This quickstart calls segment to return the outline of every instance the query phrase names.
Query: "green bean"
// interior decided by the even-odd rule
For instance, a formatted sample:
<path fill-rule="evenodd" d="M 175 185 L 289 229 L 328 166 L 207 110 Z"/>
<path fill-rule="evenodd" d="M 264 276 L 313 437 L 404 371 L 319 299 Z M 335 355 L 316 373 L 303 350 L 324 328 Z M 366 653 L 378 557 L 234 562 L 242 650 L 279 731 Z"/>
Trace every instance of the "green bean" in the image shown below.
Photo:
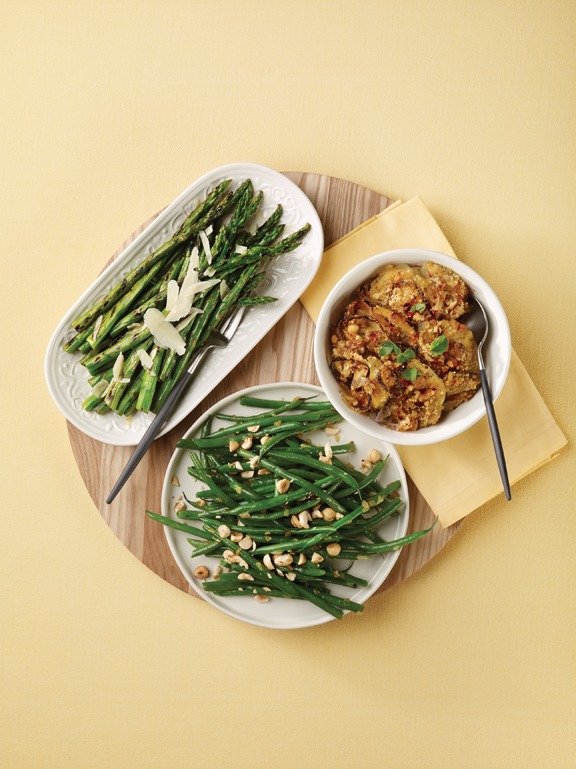
<path fill-rule="evenodd" d="M 372 517 L 368 519 L 363 523 L 354 525 L 350 530 L 354 533 L 361 533 L 381 523 L 386 518 L 392 515 L 403 504 L 402 499 L 399 497 L 388 502 L 380 511 L 375 513 Z"/>
<path fill-rule="evenodd" d="M 161 515 L 156 514 L 150 511 L 146 510 L 146 514 L 152 519 L 172 528 L 189 533 L 193 534 L 198 537 L 208 539 L 204 531 L 194 527 L 184 524 Z"/>
<path fill-rule="evenodd" d="M 373 554 L 399 549 L 405 545 L 416 541 L 432 530 L 436 524 L 438 518 L 436 518 L 433 524 L 427 529 L 421 530 L 401 538 L 389 542 L 373 544 L 369 545 L 365 543 L 355 543 L 357 547 L 365 553 Z M 339 558 L 345 559 L 349 557 L 343 549 L 339 555 Z"/>
<path fill-rule="evenodd" d="M 274 409 L 286 405 L 287 401 L 280 401 L 276 400 L 255 398 L 250 396 L 242 396 L 239 401 L 240 405 L 261 408 L 267 408 Z M 301 398 L 297 398 L 290 402 L 292 405 L 292 409 L 319 410 L 331 409 L 333 406 L 329 401 L 309 403 L 307 399 Z"/>
<path fill-rule="evenodd" d="M 253 440 L 269 435 L 286 430 L 303 432 L 303 423 L 310 422 L 310 417 L 306 414 L 286 416 L 268 417 L 259 421 L 254 419 L 235 427 L 223 428 L 209 438 L 191 439 L 183 439 L 176 444 L 176 448 L 187 448 L 200 450 L 220 447 L 228 445 L 230 441 L 242 433 L 246 437 L 252 436 Z M 337 412 L 323 411 L 317 415 L 315 421 L 306 426 L 306 432 L 316 429 L 316 423 L 332 417 L 336 420 L 342 419 Z M 247 427 L 260 427 L 258 431 L 250 432 Z"/>
<path fill-rule="evenodd" d="M 220 589 L 216 591 L 212 588 L 213 592 L 217 592 L 217 595 L 222 596 L 247 596 L 256 594 L 275 597 L 288 598 L 300 598 L 300 596 L 296 596 L 288 595 L 280 590 L 266 589 L 251 582 L 241 582 L 245 587 L 236 588 Z M 204 581 L 202 584 L 204 590 L 208 592 L 211 588 L 209 588 L 213 583 Z"/>
<path fill-rule="evenodd" d="M 351 611 L 357 613 L 363 612 L 365 606 L 354 602 L 349 599 L 339 597 L 328 592 L 328 591 L 317 588 L 311 588 L 314 593 L 322 597 L 327 602 L 338 608 Z"/>
<path fill-rule="evenodd" d="M 273 459 L 285 459 L 295 461 L 317 469 L 326 474 L 335 476 L 344 483 L 356 490 L 362 487 L 357 480 L 346 473 L 341 469 L 313 458 L 306 455 L 301 455 L 288 451 L 277 450 L 272 452 L 268 455 Z"/>
<path fill-rule="evenodd" d="M 208 542 L 202 545 L 200 545 L 194 540 L 188 538 L 187 540 L 194 548 L 192 555 L 194 557 L 207 554 L 221 549 L 221 542 Z"/>
<path fill-rule="evenodd" d="M 330 603 L 324 598 L 322 597 L 313 590 L 295 582 L 292 583 L 298 592 L 311 603 L 312 603 L 338 619 L 342 619 L 343 615 L 342 611 Z"/>
<path fill-rule="evenodd" d="M 323 454 L 325 448 L 321 446 L 314 446 L 305 442 L 298 443 L 292 439 L 287 439 L 287 443 L 291 449 L 308 454 Z M 331 446 L 332 454 L 345 454 L 354 451 L 355 445 L 353 441 L 346 444 L 334 445 Z M 347 469 L 347 470 L 350 475 L 349 468 Z"/>

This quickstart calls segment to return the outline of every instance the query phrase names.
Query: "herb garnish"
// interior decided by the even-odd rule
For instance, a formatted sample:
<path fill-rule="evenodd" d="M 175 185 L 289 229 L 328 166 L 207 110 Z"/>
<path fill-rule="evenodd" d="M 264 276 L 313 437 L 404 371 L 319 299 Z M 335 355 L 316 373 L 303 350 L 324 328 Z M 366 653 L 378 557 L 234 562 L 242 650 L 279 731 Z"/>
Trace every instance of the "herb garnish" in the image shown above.
<path fill-rule="evenodd" d="M 389 340 L 387 340 L 382 345 L 379 351 L 380 356 L 383 357 L 392 353 L 397 354 L 397 363 L 405 363 L 414 358 L 415 358 L 415 354 L 413 350 L 409 348 L 404 351 L 401 350 L 396 344 Z"/>
<path fill-rule="evenodd" d="M 392 342 L 387 339 L 382 345 L 379 351 L 379 356 L 383 357 L 393 352 L 398 355 L 402 352 L 399 347 Z"/>
<path fill-rule="evenodd" d="M 423 374 L 416 368 L 408 368 L 402 372 L 401 377 L 409 381 L 414 381 Z"/>
<path fill-rule="evenodd" d="M 417 313 L 415 312 L 422 314 L 424 313 L 426 308 L 424 303 L 416 303 L 410 308 L 410 312 L 413 313 Z"/>
<path fill-rule="evenodd" d="M 405 363 L 414 358 L 415 354 L 412 349 L 408 349 L 398 354 L 397 359 L 398 363 Z"/>
<path fill-rule="evenodd" d="M 448 341 L 445 335 L 441 335 L 440 337 L 431 342 L 431 353 L 436 356 L 437 356 L 445 352 L 448 348 Z"/>

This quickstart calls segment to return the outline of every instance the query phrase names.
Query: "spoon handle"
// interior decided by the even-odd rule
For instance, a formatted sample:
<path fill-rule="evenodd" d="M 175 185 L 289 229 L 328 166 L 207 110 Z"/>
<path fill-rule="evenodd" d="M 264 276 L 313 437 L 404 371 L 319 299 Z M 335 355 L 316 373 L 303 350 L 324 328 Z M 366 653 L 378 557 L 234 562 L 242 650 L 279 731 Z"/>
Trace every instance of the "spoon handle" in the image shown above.
<path fill-rule="evenodd" d="M 196 370 L 201 364 L 212 345 L 203 348 L 196 357 L 194 362 L 172 389 L 164 404 L 144 434 L 109 495 L 105 503 L 110 505 L 132 474 L 146 453 L 167 420 Z"/>
<path fill-rule="evenodd" d="M 511 498 L 511 494 L 505 458 L 496 417 L 493 404 L 492 397 L 485 370 L 480 368 L 480 375 L 482 388 L 486 409 L 488 421 L 498 465 L 506 497 L 509 502 Z"/>

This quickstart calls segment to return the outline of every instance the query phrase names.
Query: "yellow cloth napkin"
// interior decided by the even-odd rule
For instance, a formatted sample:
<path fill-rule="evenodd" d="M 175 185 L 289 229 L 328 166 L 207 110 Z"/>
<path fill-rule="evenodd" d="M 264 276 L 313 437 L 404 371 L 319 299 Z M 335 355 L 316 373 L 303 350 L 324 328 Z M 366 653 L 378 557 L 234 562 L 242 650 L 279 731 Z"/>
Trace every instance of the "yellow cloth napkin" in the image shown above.
<path fill-rule="evenodd" d="M 405 469 L 444 527 L 448 527 L 503 491 L 487 420 L 485 416 L 470 429 L 448 441 L 421 447 L 397 447 Z M 398 201 L 327 248 L 315 279 L 300 299 L 315 323 L 326 297 L 338 280 L 357 264 L 372 256 L 386 251 L 407 248 L 429 249 L 456 257 L 442 231 L 421 199 L 417 197 L 405 203 Z M 510 370 L 504 387 L 495 404 L 495 408 L 511 484 L 552 459 L 567 442 L 551 415 L 516 354 L 512 351 Z"/>

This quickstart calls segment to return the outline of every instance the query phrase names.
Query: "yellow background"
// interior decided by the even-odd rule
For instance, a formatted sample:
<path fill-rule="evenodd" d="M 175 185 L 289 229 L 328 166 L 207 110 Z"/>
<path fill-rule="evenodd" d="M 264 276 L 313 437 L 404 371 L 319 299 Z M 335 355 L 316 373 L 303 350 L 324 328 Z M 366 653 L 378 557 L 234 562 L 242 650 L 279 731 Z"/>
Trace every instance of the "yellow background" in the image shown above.
<path fill-rule="evenodd" d="M 0 8 L 2 289 L 2 554 L 0 581 L 2 609 L 0 765 L 13 769 L 105 767 L 362 767 L 573 767 L 575 752 L 574 453 L 571 443 L 554 462 L 516 484 L 509 505 L 501 497 L 470 515 L 448 546 L 414 577 L 368 603 L 366 615 L 308 630 L 280 633 L 243 625 L 163 583 L 118 542 L 93 506 L 74 464 L 63 418 L 50 399 L 43 377 L 43 355 L 53 328 L 128 234 L 202 174 L 221 164 L 245 159 L 283 170 L 305 170 L 342 177 L 404 200 L 421 194 L 459 256 L 493 285 L 509 315 L 514 346 L 568 440 L 574 440 L 575 203 L 576 7 L 572 1 L 405 0 L 340 2 L 177 2 L 4 0 Z"/>

